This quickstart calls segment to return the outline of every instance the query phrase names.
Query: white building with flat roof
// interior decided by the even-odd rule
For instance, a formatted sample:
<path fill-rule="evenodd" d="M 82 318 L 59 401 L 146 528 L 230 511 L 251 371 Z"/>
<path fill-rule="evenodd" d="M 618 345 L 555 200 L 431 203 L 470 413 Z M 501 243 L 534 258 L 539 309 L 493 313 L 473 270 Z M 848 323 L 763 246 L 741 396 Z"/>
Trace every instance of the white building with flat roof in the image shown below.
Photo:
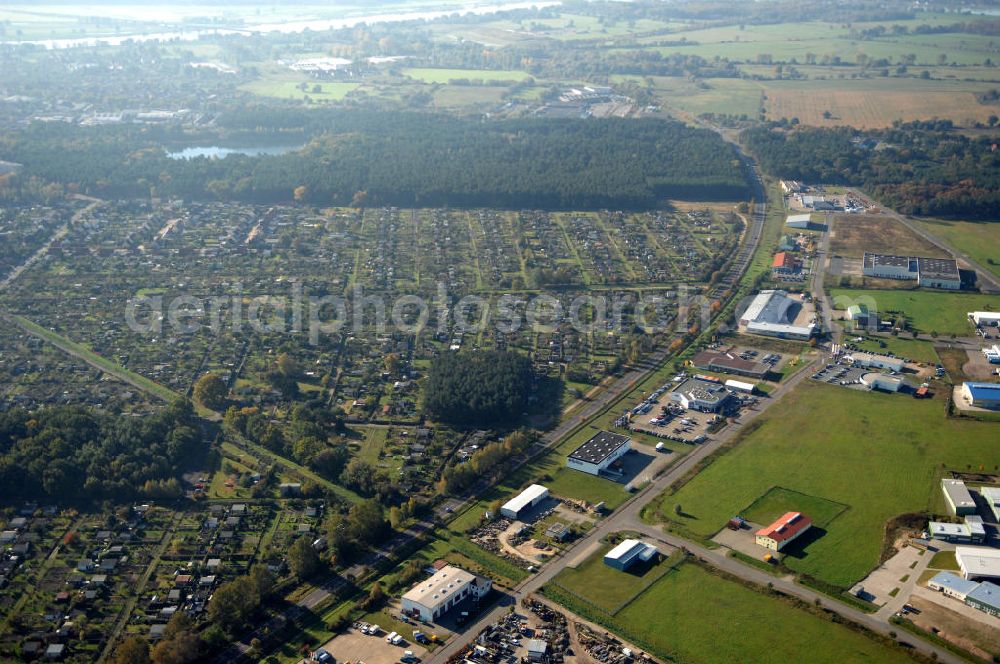
<path fill-rule="evenodd" d="M 401 597 L 401 607 L 403 612 L 410 615 L 418 615 L 424 620 L 433 622 L 467 598 L 480 598 L 489 592 L 492 586 L 492 582 L 453 565 L 446 565 L 429 578 L 419 583 Z"/>
<path fill-rule="evenodd" d="M 960 568 L 963 577 L 970 580 L 985 579 L 995 579 L 1000 578 L 1000 549 L 980 546 L 957 546 L 955 550 L 955 556 Z"/>
<path fill-rule="evenodd" d="M 976 513 L 976 505 L 964 482 L 961 480 L 945 478 L 941 480 L 941 484 L 944 497 L 951 513 L 957 516 L 962 516 Z"/>
<path fill-rule="evenodd" d="M 803 305 L 800 300 L 790 297 L 787 291 L 771 289 L 759 291 L 740 318 L 740 323 L 744 326 L 747 333 L 773 337 L 803 340 L 808 340 L 816 331 L 816 324 L 800 325 L 794 324 Z"/>
<path fill-rule="evenodd" d="M 901 372 L 905 366 L 905 362 L 902 358 L 891 357 L 858 351 L 853 351 L 850 356 L 853 366 L 863 368 L 878 368 L 892 371 Z"/>
<path fill-rule="evenodd" d="M 536 505 L 543 500 L 549 495 L 549 490 L 544 486 L 537 484 L 532 484 L 502 506 L 500 512 L 502 516 L 512 519 L 518 519 L 522 512 Z"/>
<path fill-rule="evenodd" d="M 1000 312 L 975 311 L 967 313 L 969 317 L 977 326 L 986 325 L 996 326 L 1000 324 Z"/>
<path fill-rule="evenodd" d="M 982 497 L 987 503 L 997 520 L 1000 521 L 1000 488 L 996 487 L 980 487 L 979 492 Z"/>

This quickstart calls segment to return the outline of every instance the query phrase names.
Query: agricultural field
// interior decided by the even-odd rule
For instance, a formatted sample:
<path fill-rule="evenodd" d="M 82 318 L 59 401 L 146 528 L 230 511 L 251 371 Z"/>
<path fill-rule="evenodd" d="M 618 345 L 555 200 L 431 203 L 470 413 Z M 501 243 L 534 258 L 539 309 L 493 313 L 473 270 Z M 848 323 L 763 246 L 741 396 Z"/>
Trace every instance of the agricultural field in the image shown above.
<path fill-rule="evenodd" d="M 844 309 L 850 301 L 869 303 L 870 309 L 885 313 L 902 312 L 913 329 L 923 334 L 969 336 L 973 334 L 973 327 L 967 316 L 969 311 L 995 311 L 1000 304 L 1000 297 L 975 293 L 930 291 L 926 290 L 875 290 L 831 289 L 830 295 L 837 309 Z"/>
<path fill-rule="evenodd" d="M 800 552 L 794 550 L 783 560 L 789 568 L 846 588 L 878 564 L 886 521 L 905 513 L 928 511 L 941 514 L 945 509 L 936 480 L 947 470 L 996 466 L 1000 456 L 992 442 L 996 436 L 992 424 L 949 420 L 943 414 L 945 394 L 929 401 L 876 393 L 860 392 L 806 382 L 779 404 L 738 446 L 716 457 L 712 463 L 675 493 L 665 495 L 648 509 L 646 517 L 653 521 L 669 521 L 668 525 L 706 540 L 725 525 L 726 521 L 778 486 L 822 500 L 849 506 L 829 524 L 829 529 Z M 674 506 L 680 504 L 686 517 L 674 517 Z"/>
<path fill-rule="evenodd" d="M 937 220 L 933 219 L 914 219 L 927 231 L 939 237 L 958 251 L 965 254 L 995 275 L 1000 277 L 1000 227 L 996 223 Z"/>
<path fill-rule="evenodd" d="M 404 68 L 401 73 L 411 78 L 427 84 L 446 84 L 454 80 L 482 81 L 486 82 L 505 81 L 517 82 L 531 78 L 529 73 L 522 71 L 431 68 Z"/>
<path fill-rule="evenodd" d="M 802 124 L 824 127 L 847 125 L 867 129 L 890 127 L 894 121 L 910 122 L 916 120 L 935 118 L 952 120 L 957 125 L 968 126 L 978 123 L 986 123 L 989 117 L 996 114 L 996 108 L 980 103 L 978 95 L 997 86 L 994 82 L 927 80 L 916 78 L 874 78 L 854 80 L 768 81 L 765 87 L 767 117 L 772 120 L 798 118 Z"/>
<path fill-rule="evenodd" d="M 950 257 L 947 253 L 910 230 L 895 218 L 882 215 L 860 214 L 850 215 L 835 215 L 830 245 L 831 254 L 857 258 L 862 258 L 865 252 L 946 258 Z"/>
<path fill-rule="evenodd" d="M 698 564 L 685 563 L 663 575 L 612 617 L 594 612 L 594 619 L 661 658 L 695 662 L 735 661 L 754 662 L 795 661 L 804 652 L 810 652 L 810 662 L 839 662 L 847 660 L 861 660 L 873 662 L 900 662 L 911 661 L 904 651 L 891 649 L 821 615 L 799 608 L 789 602 L 719 576 Z M 549 595 L 562 603 L 568 597 L 557 589 Z M 580 610 L 581 604 L 571 599 L 565 603 L 573 610 Z M 823 648 L 815 648 L 816 643 L 825 643 Z M 610 574 L 624 575 L 607 568 Z"/>
<path fill-rule="evenodd" d="M 736 62 L 758 63 L 762 57 L 775 61 L 811 62 L 810 56 L 820 63 L 829 64 L 836 62 L 855 63 L 860 55 L 870 59 L 887 58 L 897 63 L 903 56 L 913 54 L 916 65 L 932 65 L 942 63 L 962 65 L 978 65 L 996 54 L 989 36 L 954 33 L 928 35 L 911 34 L 865 40 L 857 39 L 850 34 L 851 29 L 862 30 L 877 25 L 858 23 L 848 28 L 842 24 L 814 21 L 809 22 L 730 26 L 672 32 L 669 37 L 672 43 L 686 40 L 686 44 L 648 47 L 665 54 L 680 53 L 710 58 L 717 56 Z M 931 16 L 913 21 L 891 21 L 913 28 L 922 21 L 930 22 Z M 640 39 L 648 43 L 663 40 L 663 35 Z"/>

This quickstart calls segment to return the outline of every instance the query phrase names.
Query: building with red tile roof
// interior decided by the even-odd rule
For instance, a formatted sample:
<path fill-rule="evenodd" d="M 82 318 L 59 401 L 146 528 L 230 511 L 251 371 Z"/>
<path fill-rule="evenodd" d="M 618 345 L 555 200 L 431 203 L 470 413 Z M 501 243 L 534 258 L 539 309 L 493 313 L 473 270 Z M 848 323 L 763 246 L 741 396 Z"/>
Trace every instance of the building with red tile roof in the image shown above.
<path fill-rule="evenodd" d="M 774 551 L 779 551 L 790 542 L 809 530 L 812 524 L 811 519 L 799 512 L 787 512 L 772 524 L 756 532 L 756 543 L 761 546 Z"/>

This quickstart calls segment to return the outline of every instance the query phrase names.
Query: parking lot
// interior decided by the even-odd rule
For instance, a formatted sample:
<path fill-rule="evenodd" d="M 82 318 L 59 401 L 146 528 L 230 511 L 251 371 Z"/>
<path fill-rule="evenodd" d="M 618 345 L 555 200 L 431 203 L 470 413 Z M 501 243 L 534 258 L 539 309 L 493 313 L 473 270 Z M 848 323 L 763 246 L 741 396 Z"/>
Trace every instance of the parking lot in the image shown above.
<path fill-rule="evenodd" d="M 384 630 L 378 635 L 367 635 L 352 627 L 321 647 L 335 658 L 338 663 L 349 662 L 368 664 L 397 664 L 407 650 L 411 650 L 417 659 L 425 659 L 428 650 L 418 644 L 405 641 L 399 646 L 392 645 L 386 641 L 386 634 Z M 306 662 L 311 660 L 302 660 Z"/>
<path fill-rule="evenodd" d="M 810 376 L 812 380 L 859 389 L 868 390 L 868 387 L 861 383 L 861 377 L 868 373 L 872 372 L 872 369 L 851 367 L 838 364 L 828 364 Z"/>

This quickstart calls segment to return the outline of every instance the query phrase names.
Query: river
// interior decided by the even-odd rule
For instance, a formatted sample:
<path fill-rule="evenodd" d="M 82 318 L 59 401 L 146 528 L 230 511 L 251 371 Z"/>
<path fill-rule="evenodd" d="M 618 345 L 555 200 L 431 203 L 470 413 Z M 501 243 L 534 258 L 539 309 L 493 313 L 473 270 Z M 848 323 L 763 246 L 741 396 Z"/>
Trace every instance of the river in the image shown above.
<path fill-rule="evenodd" d="M 307 30 L 322 31 L 349 28 L 362 24 L 368 24 L 439 19 L 453 15 L 485 15 L 505 11 L 535 8 L 539 9 L 562 5 L 561 0 L 541 0 L 533 2 L 504 2 L 489 4 L 470 4 L 443 10 L 382 13 L 331 19 L 262 23 L 237 29 L 231 28 L 184 30 L 169 32 L 156 32 L 98 37 L 14 41 L 1 42 L 8 45 L 30 44 L 52 49 L 102 45 L 117 46 L 129 42 L 149 42 L 194 41 L 206 36 L 221 35 L 246 35 L 258 33 L 299 33 Z"/>

